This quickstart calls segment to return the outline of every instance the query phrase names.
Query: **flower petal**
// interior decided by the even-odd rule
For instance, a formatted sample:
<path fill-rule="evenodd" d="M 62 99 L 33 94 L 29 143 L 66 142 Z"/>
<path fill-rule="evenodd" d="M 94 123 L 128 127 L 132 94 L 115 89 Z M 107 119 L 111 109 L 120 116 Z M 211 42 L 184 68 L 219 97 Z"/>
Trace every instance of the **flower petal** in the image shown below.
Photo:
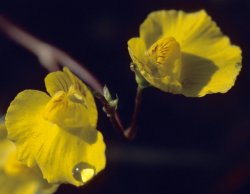
<path fill-rule="evenodd" d="M 50 73 L 46 76 L 45 81 L 46 88 L 49 94 L 50 94 L 52 98 L 56 93 L 64 91 L 69 97 L 70 98 L 72 92 L 74 97 L 78 98 L 77 94 L 81 98 L 83 98 L 84 103 L 87 108 L 88 109 L 82 112 L 86 112 L 85 116 L 86 116 L 84 120 L 88 119 L 88 123 L 92 128 L 96 128 L 97 119 L 98 113 L 97 115 L 97 110 L 93 96 L 91 92 L 87 86 L 78 78 L 73 74 L 70 72 L 68 68 L 63 68 L 63 72 L 61 71 L 54 72 Z M 69 112 L 68 110 L 68 114 L 72 114 L 70 112 L 75 111 L 75 107 L 77 109 L 82 108 L 75 103 L 71 106 L 68 106 Z"/>
<path fill-rule="evenodd" d="M 81 80 L 71 73 L 69 69 L 65 67 L 64 66 L 63 71 L 58 71 L 50 73 L 45 77 L 45 82 L 46 88 L 51 97 L 59 91 L 69 92 L 70 86 L 75 85 L 77 89 L 78 89 L 83 93 L 87 92 L 85 91 L 87 87 L 85 84 L 83 84 Z"/>
<path fill-rule="evenodd" d="M 1 141 L 0 142 L 0 187 L 1 193 L 16 194 L 35 194 L 39 193 L 44 194 L 50 194 L 55 192 L 58 186 L 59 185 L 51 185 L 46 182 L 43 178 L 41 173 L 35 168 L 29 168 L 17 160 L 16 155 L 16 151 L 15 147 L 13 143 L 6 139 Z"/>
<path fill-rule="evenodd" d="M 6 194 L 4 193 L 13 194 L 36 194 L 37 190 L 37 183 L 32 181 L 31 182 L 27 182 L 22 180 L 17 180 L 10 177 L 6 177 L 6 175 L 1 172 L 0 173 L 0 183 L 1 193 Z"/>
<path fill-rule="evenodd" d="M 30 131 L 29 129 L 35 128 L 36 123 L 40 120 L 45 105 L 51 98 L 43 92 L 38 91 L 34 90 L 26 90 L 19 93 L 10 105 L 7 111 L 6 118 L 6 127 L 8 131 L 8 138 L 15 142 L 18 152 L 18 159 L 25 162 L 29 167 L 36 165 L 35 158 L 35 152 L 37 148 L 36 146 L 38 142 L 34 138 L 38 136 L 38 130 Z"/>
<path fill-rule="evenodd" d="M 185 53 L 183 53 L 183 68 L 181 77 L 181 81 L 183 88 L 182 94 L 189 97 L 201 97 L 207 94 L 214 93 L 218 92 L 223 93 L 227 92 L 234 84 L 236 77 L 240 71 L 241 67 L 234 64 L 230 63 L 226 66 L 222 67 L 219 67 L 211 60 L 197 56 Z"/>
<path fill-rule="evenodd" d="M 96 174 L 105 167 L 105 145 L 101 133 L 96 130 L 87 131 L 83 130 L 82 134 L 74 134 L 45 119 L 43 115 L 44 108 L 50 99 L 45 93 L 32 90 L 26 90 L 26 91 L 19 93 L 17 97 L 12 102 L 7 112 L 6 119 L 6 124 L 9 134 L 9 138 L 15 142 L 17 146 L 18 158 L 30 166 L 37 164 L 41 170 L 44 177 L 51 183 L 70 183 L 78 186 L 84 183 L 75 178 L 72 173 L 76 165 L 80 163 L 86 163 L 93 167 Z"/>
<path fill-rule="evenodd" d="M 148 62 L 147 58 L 145 57 L 146 47 L 144 41 L 140 38 L 131 38 L 128 42 L 128 49 L 130 56 L 135 64 L 137 69 L 138 67 L 139 71 L 146 71 L 146 73 L 151 73 L 149 68 L 146 65 Z"/>
<path fill-rule="evenodd" d="M 89 107 L 88 104 L 84 104 L 84 100 L 80 97 L 78 102 L 75 101 L 70 99 L 69 95 L 67 94 L 63 91 L 59 91 L 54 95 L 53 96 L 47 104 L 44 111 L 44 118 L 49 121 L 59 125 L 61 127 L 72 131 L 76 131 L 76 129 L 95 130 L 96 128 L 96 122 L 95 120 L 97 116 L 96 109 L 92 110 L 93 108 L 94 107 Z"/>
<path fill-rule="evenodd" d="M 219 28 L 216 25 L 211 19 L 211 17 L 207 14 L 205 10 L 201 10 L 196 12 L 191 13 L 187 13 L 183 11 L 171 10 L 160 10 L 162 11 L 157 11 L 150 13 L 143 23 L 141 24 L 140 29 L 140 37 L 144 39 L 146 43 L 147 49 L 155 42 L 160 38 L 164 37 L 173 36 L 181 46 L 184 50 L 191 45 L 198 43 L 202 43 L 203 39 L 208 39 L 206 38 L 213 39 L 216 43 L 216 39 L 220 37 L 221 33 Z M 203 44 L 204 47 L 204 41 Z"/>
<path fill-rule="evenodd" d="M 64 132 L 61 131 L 56 134 L 51 134 L 52 138 L 46 140 L 41 149 L 37 154 L 37 160 L 45 178 L 51 183 L 56 183 L 60 182 L 69 183 L 79 186 L 84 184 L 84 177 L 79 177 L 83 180 L 77 178 L 78 175 L 73 173 L 77 170 L 77 165 L 83 163 L 89 165 L 89 168 L 94 172 L 93 176 L 99 172 L 104 168 L 106 163 L 105 158 L 105 145 L 102 136 L 100 132 L 97 133 L 96 141 L 92 144 L 88 144 L 87 142 L 76 136 L 74 136 L 64 131 Z"/>
<path fill-rule="evenodd" d="M 1 194 L 45 194 L 50 194 L 55 193 L 58 187 L 56 184 L 44 187 L 43 183 L 39 183 L 38 181 L 30 179 L 29 180 L 17 178 L 10 177 L 5 174 L 1 171 L 0 172 L 0 182 Z"/>
<path fill-rule="evenodd" d="M 218 69 L 212 61 L 204 58 L 189 54 L 185 53 L 182 53 L 183 64 L 184 64 L 182 69 L 181 76 L 181 80 L 183 91 L 182 89 L 182 94 L 189 97 L 202 96 L 204 96 L 208 91 L 204 93 L 204 87 L 206 87 L 214 74 Z"/>

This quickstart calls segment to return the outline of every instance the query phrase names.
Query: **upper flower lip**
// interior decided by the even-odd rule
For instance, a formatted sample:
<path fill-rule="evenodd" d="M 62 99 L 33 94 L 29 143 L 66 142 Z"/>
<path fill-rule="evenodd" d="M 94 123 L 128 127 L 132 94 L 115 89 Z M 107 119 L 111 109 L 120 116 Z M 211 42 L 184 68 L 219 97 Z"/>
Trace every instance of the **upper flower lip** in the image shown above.
<path fill-rule="evenodd" d="M 136 38 L 132 38 L 128 41 L 129 53 L 138 70 L 141 74 L 151 85 L 156 87 L 161 90 L 172 93 L 181 94 L 192 97 L 200 97 L 210 93 L 225 93 L 232 87 L 241 68 L 241 49 L 237 46 L 231 44 L 229 38 L 223 34 L 216 24 L 206 12 L 204 9 L 193 13 L 187 13 L 183 11 L 169 10 L 159 10 L 151 13 L 140 26 L 140 36 Z M 162 38 L 170 37 L 173 36 L 180 45 L 181 57 L 180 76 L 173 76 L 170 74 L 164 77 L 158 76 L 155 72 L 159 71 L 157 64 L 152 64 L 145 52 L 154 44 Z M 166 66 L 166 72 L 168 69 Z"/>
<path fill-rule="evenodd" d="M 46 88 L 48 92 L 52 98 L 48 104 L 45 113 L 45 117 L 49 120 L 50 118 L 52 122 L 55 122 L 64 128 L 75 128 L 83 127 L 91 129 L 95 129 L 97 122 L 97 111 L 96 107 L 95 102 L 92 95 L 86 85 L 84 84 L 65 67 L 62 73 L 61 71 L 51 73 L 46 76 L 45 81 Z"/>

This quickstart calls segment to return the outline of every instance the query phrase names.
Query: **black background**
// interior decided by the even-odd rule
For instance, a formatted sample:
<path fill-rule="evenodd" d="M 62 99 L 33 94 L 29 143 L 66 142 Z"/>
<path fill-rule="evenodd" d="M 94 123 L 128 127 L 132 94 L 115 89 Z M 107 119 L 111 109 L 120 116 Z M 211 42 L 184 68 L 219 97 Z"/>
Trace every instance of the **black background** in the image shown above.
<path fill-rule="evenodd" d="M 226 94 L 215 94 L 200 98 L 187 98 L 183 96 L 165 93 L 153 88 L 149 88 L 144 91 L 141 112 L 138 122 L 139 131 L 134 141 L 125 141 L 112 127 L 101 110 L 100 103 L 98 128 L 103 132 L 107 146 L 107 168 L 84 187 L 78 188 L 68 185 L 62 185 L 56 193 L 60 194 L 79 193 L 104 194 L 152 194 L 156 193 L 187 194 L 248 194 L 250 190 L 250 72 L 249 66 L 250 38 L 250 3 L 246 0 L 206 0 L 202 1 L 186 0 L 151 0 L 101 1 L 29 0 L 0 0 L 0 13 L 27 31 L 45 41 L 62 49 L 84 65 L 104 83 L 108 85 L 113 94 L 119 94 L 119 110 L 125 123 L 129 122 L 133 106 L 133 98 L 135 94 L 136 86 L 133 73 L 129 69 L 130 58 L 127 51 L 127 39 L 138 35 L 138 29 L 140 24 L 151 11 L 162 9 L 181 9 L 187 11 L 195 11 L 201 9 L 205 9 L 217 23 L 225 34 L 231 38 L 232 43 L 241 46 L 243 53 L 243 67 L 234 87 Z M 18 45 L 12 42 L 0 33 L 0 110 L 3 114 L 11 101 L 17 93 L 25 89 L 32 89 L 45 90 L 43 80 L 47 72 L 39 63 L 36 57 Z"/>

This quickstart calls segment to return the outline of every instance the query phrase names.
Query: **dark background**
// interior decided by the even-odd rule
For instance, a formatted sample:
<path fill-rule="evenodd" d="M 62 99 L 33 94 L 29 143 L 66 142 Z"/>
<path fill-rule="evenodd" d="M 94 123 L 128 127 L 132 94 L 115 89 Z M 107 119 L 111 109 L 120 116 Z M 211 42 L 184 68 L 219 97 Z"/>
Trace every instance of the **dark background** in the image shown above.
<path fill-rule="evenodd" d="M 0 0 L 0 13 L 35 36 L 62 49 L 84 65 L 104 83 L 108 85 L 113 94 L 119 94 L 119 110 L 125 123 L 129 122 L 133 106 L 133 98 L 135 94 L 136 86 L 133 73 L 129 69 L 130 58 L 127 51 L 127 39 L 138 35 L 139 25 L 151 11 L 162 9 L 181 9 L 187 11 L 195 11 L 201 9 L 205 9 L 217 23 L 225 34 L 231 38 L 232 43 L 241 46 L 243 53 L 243 67 L 234 87 L 226 94 L 215 94 L 200 98 L 187 98 L 183 96 L 164 93 L 154 88 L 149 88 L 144 91 L 141 112 L 138 123 L 139 131 L 134 141 L 125 141 L 112 127 L 101 110 L 100 103 L 98 127 L 103 132 L 107 146 L 107 168 L 84 187 L 78 188 L 68 185 L 62 185 L 56 193 L 60 194 L 79 193 L 104 194 L 153 194 L 157 193 L 186 194 L 248 194 L 250 189 L 250 69 L 248 65 L 250 48 L 250 3 L 246 0 L 205 0 L 201 1 L 187 0 L 147 0 L 103 1 L 25 0 Z M 32 89 L 45 90 L 43 80 L 47 72 L 39 63 L 36 57 L 18 45 L 10 41 L 0 32 L 0 110 L 3 114 L 11 101 L 17 93 L 25 89 Z"/>

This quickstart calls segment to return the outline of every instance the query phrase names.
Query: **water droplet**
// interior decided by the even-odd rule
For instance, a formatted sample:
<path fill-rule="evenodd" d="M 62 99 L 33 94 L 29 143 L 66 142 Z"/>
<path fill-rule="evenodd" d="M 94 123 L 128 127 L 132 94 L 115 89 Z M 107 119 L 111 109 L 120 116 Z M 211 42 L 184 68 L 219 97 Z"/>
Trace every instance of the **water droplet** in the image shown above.
<path fill-rule="evenodd" d="M 96 173 L 95 171 L 95 167 L 93 167 L 93 166 L 89 164 L 84 162 L 79 162 L 81 163 L 76 164 L 73 169 L 72 174 L 73 176 L 76 180 L 81 182 L 84 183 L 88 182 L 95 174 Z"/>

